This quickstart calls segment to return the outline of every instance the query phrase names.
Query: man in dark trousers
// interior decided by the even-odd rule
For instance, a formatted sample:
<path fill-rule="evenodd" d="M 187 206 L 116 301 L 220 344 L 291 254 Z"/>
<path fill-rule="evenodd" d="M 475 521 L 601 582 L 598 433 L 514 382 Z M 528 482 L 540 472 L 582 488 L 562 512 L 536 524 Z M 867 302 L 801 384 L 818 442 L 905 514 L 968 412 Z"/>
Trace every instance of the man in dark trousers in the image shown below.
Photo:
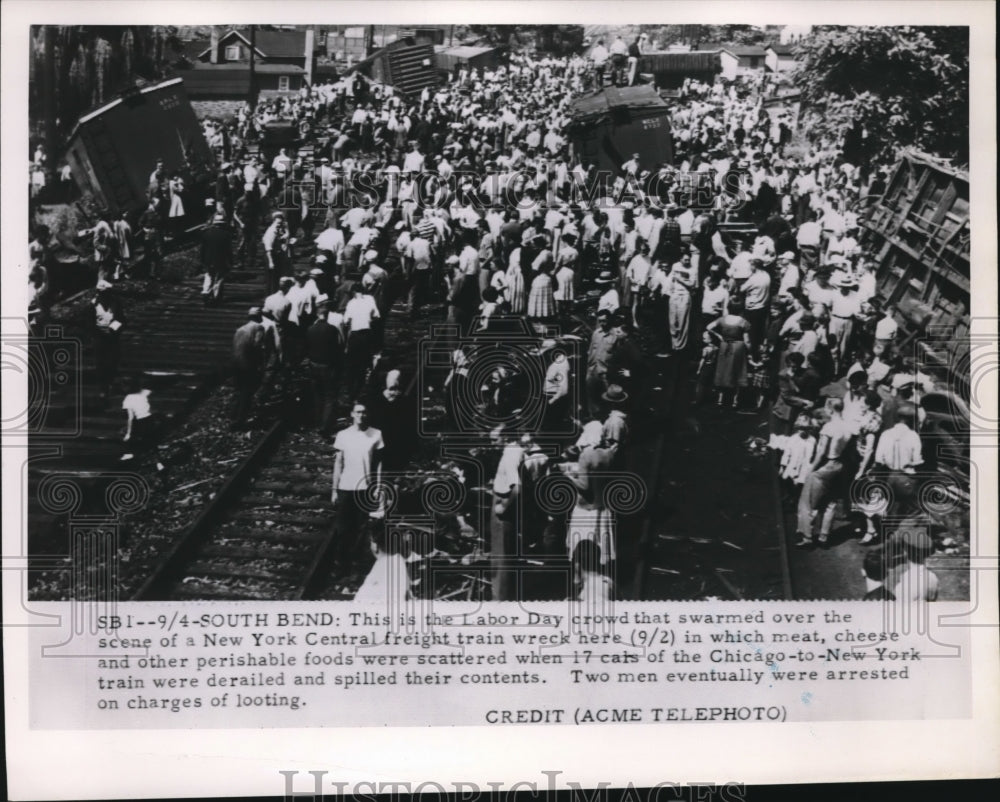
<path fill-rule="evenodd" d="M 237 396 L 233 424 L 234 429 L 245 427 L 252 400 L 260 384 L 266 357 L 265 346 L 265 332 L 262 323 L 262 311 L 260 307 L 251 307 L 248 313 L 248 321 L 235 331 L 233 343 L 234 379 Z"/>
<path fill-rule="evenodd" d="M 334 409 L 339 389 L 339 381 L 343 369 L 344 355 L 344 342 L 340 329 L 328 322 L 329 302 L 328 296 L 322 295 L 316 300 L 317 319 L 307 330 L 305 338 L 305 355 L 311 383 L 312 395 L 312 420 L 324 436 L 331 436 L 333 432 L 331 427 L 335 420 Z"/>
<path fill-rule="evenodd" d="M 162 264 L 163 257 L 162 220 L 157 207 L 157 201 L 152 198 L 147 208 L 140 217 L 139 226 L 143 235 L 143 260 L 146 266 L 146 270 L 148 278 L 156 278 L 158 270 Z"/>
<path fill-rule="evenodd" d="M 391 472 L 404 471 L 413 458 L 417 444 L 416 435 L 418 428 L 416 419 L 417 409 L 411 397 L 404 395 L 400 370 L 392 369 L 385 376 L 384 388 L 370 399 L 368 407 L 372 425 L 381 431 L 384 445 L 382 463 L 385 470 Z"/>
<path fill-rule="evenodd" d="M 260 216 L 260 203 L 259 194 L 252 190 L 247 190 L 236 202 L 233 219 L 240 236 L 236 255 L 241 261 L 242 269 L 251 269 L 256 262 L 258 246 L 258 236 Z"/>
<path fill-rule="evenodd" d="M 112 293 L 113 285 L 104 279 L 97 282 L 97 294 L 93 302 L 95 318 L 95 336 L 94 345 L 96 368 L 102 399 L 106 401 L 110 393 L 111 387 L 117 375 L 120 358 L 120 338 L 125 319 L 120 303 Z"/>
<path fill-rule="evenodd" d="M 357 574 L 359 565 L 366 571 L 370 564 L 370 540 L 367 511 L 363 505 L 362 496 L 373 496 L 381 483 L 381 460 L 383 444 L 380 430 L 369 425 L 365 403 L 358 402 L 353 405 L 351 413 L 352 425 L 336 434 L 334 445 L 334 462 L 331 501 L 337 512 L 335 527 L 337 541 L 335 574 Z"/>
<path fill-rule="evenodd" d="M 682 210 L 678 207 L 673 207 L 667 211 L 660 229 L 660 233 L 654 259 L 665 263 L 667 269 L 680 259 L 682 247 L 681 229 L 677 219 Z"/>
<path fill-rule="evenodd" d="M 201 260 L 205 273 L 202 291 L 202 298 L 205 305 L 216 305 L 222 302 L 223 283 L 232 266 L 233 242 L 233 230 L 226 224 L 224 212 L 216 212 L 211 223 L 202 233 Z"/>

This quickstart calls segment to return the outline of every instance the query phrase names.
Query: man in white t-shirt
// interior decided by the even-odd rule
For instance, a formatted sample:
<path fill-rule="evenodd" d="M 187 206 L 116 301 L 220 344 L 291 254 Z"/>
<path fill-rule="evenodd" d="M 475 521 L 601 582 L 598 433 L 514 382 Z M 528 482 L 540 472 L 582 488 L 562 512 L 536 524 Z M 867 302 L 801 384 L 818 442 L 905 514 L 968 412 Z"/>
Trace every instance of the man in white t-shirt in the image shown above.
<path fill-rule="evenodd" d="M 376 343 L 373 329 L 380 315 L 375 299 L 367 291 L 361 281 L 354 283 L 353 296 L 348 302 L 344 311 L 344 323 L 347 334 L 347 358 L 346 363 L 347 385 L 351 398 L 359 395 L 363 387 L 368 372 L 372 365 Z"/>
<path fill-rule="evenodd" d="M 419 174 L 423 171 L 425 160 L 424 155 L 419 152 L 418 142 L 412 141 L 410 144 L 412 149 L 406 155 L 404 159 L 402 170 L 405 173 Z"/>
<path fill-rule="evenodd" d="M 432 265 L 432 254 L 431 245 L 429 241 L 415 232 L 412 236 L 403 255 L 406 272 L 409 278 L 408 309 L 411 318 L 416 316 L 422 304 L 426 302 L 430 293 L 430 281 Z"/>
<path fill-rule="evenodd" d="M 338 569 L 349 573 L 370 554 L 370 544 L 365 525 L 367 518 L 362 500 L 372 499 L 381 480 L 381 455 L 383 444 L 381 432 L 369 425 L 366 404 L 358 402 L 353 405 L 351 414 L 352 425 L 336 434 L 334 445 L 334 460 L 331 502 L 336 508 L 336 550 Z"/>
<path fill-rule="evenodd" d="M 327 226 L 316 239 L 316 250 L 318 255 L 324 256 L 328 268 L 336 274 L 336 268 L 339 263 L 341 253 L 345 245 L 344 233 L 339 229 L 332 218 Z"/>
<path fill-rule="evenodd" d="M 589 55 L 594 65 L 597 76 L 597 83 L 598 87 L 603 86 L 603 79 L 610 53 L 604 45 L 603 39 L 599 39 L 596 45 L 591 51 Z"/>
<path fill-rule="evenodd" d="M 874 350 L 877 355 L 888 354 L 892 351 L 892 346 L 899 328 L 893 316 L 893 307 L 887 307 L 882 310 L 880 319 L 876 322 L 875 329 L 875 337 Z"/>

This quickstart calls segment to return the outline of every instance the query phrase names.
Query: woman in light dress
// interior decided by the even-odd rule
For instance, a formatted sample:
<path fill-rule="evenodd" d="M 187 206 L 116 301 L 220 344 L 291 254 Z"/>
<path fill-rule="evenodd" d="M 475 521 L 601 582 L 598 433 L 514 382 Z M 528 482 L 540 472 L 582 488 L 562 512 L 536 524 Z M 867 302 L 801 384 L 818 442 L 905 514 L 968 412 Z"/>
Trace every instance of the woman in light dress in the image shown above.
<path fill-rule="evenodd" d="M 174 173 L 168 182 L 169 200 L 169 208 L 168 215 L 172 232 L 175 236 L 180 232 L 185 214 L 185 210 L 183 201 L 184 183 L 183 179 L 178 173 Z"/>

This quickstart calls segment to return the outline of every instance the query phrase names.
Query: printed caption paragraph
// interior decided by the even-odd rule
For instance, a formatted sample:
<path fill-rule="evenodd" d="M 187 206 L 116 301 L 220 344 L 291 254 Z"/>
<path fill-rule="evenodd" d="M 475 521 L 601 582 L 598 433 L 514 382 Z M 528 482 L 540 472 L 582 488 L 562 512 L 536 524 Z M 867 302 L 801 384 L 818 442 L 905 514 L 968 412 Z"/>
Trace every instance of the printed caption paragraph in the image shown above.
<path fill-rule="evenodd" d="M 437 606 L 435 612 L 395 612 L 354 606 L 260 605 L 121 605 L 114 614 L 95 617 L 96 633 L 59 638 L 52 629 L 34 635 L 32 718 L 34 727 L 175 727 L 558 724 L 787 721 L 969 716 L 964 633 L 947 631 L 947 639 L 902 619 L 887 627 L 888 609 L 873 603 L 718 605 L 620 605 L 598 614 L 563 604 L 489 605 L 475 609 Z"/>

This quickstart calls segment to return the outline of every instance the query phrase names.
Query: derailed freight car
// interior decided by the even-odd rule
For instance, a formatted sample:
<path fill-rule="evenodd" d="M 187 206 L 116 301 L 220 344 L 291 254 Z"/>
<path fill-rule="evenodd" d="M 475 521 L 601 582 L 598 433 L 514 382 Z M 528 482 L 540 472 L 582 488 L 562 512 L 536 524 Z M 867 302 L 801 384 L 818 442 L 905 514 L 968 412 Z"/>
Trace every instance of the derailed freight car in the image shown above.
<path fill-rule="evenodd" d="M 78 186 L 112 214 L 135 211 L 145 206 L 150 177 L 160 160 L 167 173 L 180 173 L 192 187 L 212 174 L 214 158 L 186 94 L 182 78 L 174 78 L 152 85 L 135 88 L 80 118 L 68 139 L 66 157 Z"/>
<path fill-rule="evenodd" d="M 568 131 L 575 152 L 584 164 L 593 164 L 602 170 L 619 171 L 622 165 L 638 152 L 640 165 L 645 169 L 652 169 L 659 164 L 673 165 L 674 152 L 668 105 L 650 84 L 624 88 L 608 88 L 577 98 L 571 106 L 571 120 Z"/>

